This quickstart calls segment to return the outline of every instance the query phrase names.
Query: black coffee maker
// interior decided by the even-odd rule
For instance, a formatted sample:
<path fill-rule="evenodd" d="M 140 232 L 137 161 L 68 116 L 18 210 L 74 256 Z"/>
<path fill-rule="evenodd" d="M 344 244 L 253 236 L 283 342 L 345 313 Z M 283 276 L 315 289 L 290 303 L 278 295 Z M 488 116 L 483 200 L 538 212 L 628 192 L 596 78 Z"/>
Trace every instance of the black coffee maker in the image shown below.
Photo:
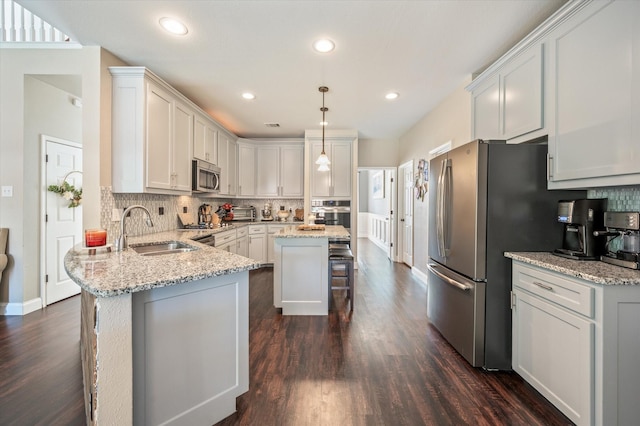
<path fill-rule="evenodd" d="M 563 240 L 562 247 L 554 251 L 554 254 L 576 260 L 598 260 L 604 252 L 606 241 L 606 237 L 598 236 L 594 236 L 593 230 L 603 229 L 604 217 L 604 213 L 607 208 L 607 199 L 580 199 L 576 200 L 562 200 L 558 202 L 558 221 L 564 224 Z"/>

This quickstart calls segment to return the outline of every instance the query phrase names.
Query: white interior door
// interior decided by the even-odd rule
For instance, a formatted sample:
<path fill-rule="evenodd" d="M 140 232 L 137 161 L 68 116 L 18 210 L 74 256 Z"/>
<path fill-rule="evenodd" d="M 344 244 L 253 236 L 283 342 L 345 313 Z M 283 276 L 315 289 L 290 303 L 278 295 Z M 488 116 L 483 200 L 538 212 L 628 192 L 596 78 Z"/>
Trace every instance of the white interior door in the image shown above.
<path fill-rule="evenodd" d="M 401 261 L 409 266 L 413 266 L 413 161 L 404 164 L 400 167 L 399 196 L 399 204 L 400 208 L 399 212 L 400 220 Z"/>
<path fill-rule="evenodd" d="M 385 183 L 388 189 L 388 201 L 389 210 L 387 231 L 388 233 L 387 238 L 389 251 L 388 256 L 391 261 L 398 261 L 398 253 L 397 248 L 398 248 L 397 225 L 397 196 L 396 198 L 397 188 L 396 169 L 386 169 L 385 178 L 387 182 Z"/>
<path fill-rule="evenodd" d="M 61 185 L 66 175 L 66 181 L 76 188 L 82 188 L 82 174 L 69 172 L 82 172 L 82 150 L 79 144 L 43 135 L 45 154 L 45 184 L 43 188 L 44 194 L 45 223 L 44 242 L 44 278 L 46 291 L 44 304 L 47 305 L 74 295 L 80 293 L 80 287 L 71 280 L 64 269 L 64 255 L 75 245 L 82 242 L 82 206 L 68 208 L 69 201 L 57 194 L 46 190 L 49 185 Z"/>

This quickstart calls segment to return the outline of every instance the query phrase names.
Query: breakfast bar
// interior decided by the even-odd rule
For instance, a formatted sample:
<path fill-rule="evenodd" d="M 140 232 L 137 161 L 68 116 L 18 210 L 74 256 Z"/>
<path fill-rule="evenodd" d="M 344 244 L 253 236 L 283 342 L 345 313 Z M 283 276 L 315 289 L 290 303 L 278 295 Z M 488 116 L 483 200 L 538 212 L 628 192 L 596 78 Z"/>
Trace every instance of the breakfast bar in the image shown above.
<path fill-rule="evenodd" d="M 81 352 L 85 393 L 86 424 L 179 424 L 212 425 L 236 411 L 236 397 L 248 391 L 248 271 L 260 266 L 253 260 L 201 244 L 190 239 L 198 232 L 164 232 L 140 237 L 132 237 L 126 250 L 117 252 L 99 251 L 94 255 L 80 249 L 72 249 L 65 257 L 65 268 L 70 277 L 82 288 L 81 305 Z M 162 246 L 160 242 L 169 247 L 180 246 L 180 250 L 164 253 L 140 250 L 141 246 Z"/>
<path fill-rule="evenodd" d="M 328 315 L 328 288 L 329 284 L 328 273 L 328 255 L 329 239 L 348 239 L 351 234 L 342 226 L 327 226 L 318 230 L 304 225 L 292 225 L 284 228 L 275 235 L 274 246 L 275 257 L 274 264 L 274 306 L 282 309 L 282 315 Z"/>

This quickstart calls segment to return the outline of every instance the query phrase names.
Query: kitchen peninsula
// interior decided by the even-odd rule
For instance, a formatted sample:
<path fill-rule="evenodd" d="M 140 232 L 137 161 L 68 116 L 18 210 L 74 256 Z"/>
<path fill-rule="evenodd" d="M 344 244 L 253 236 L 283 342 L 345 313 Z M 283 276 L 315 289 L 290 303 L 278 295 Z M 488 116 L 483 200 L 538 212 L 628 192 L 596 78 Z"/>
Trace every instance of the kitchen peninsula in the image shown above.
<path fill-rule="evenodd" d="M 260 266 L 253 260 L 192 241 L 199 231 L 184 232 L 166 232 L 129 238 L 129 249 L 119 252 L 99 251 L 93 256 L 81 248 L 69 251 L 65 258 L 65 267 L 70 277 L 82 288 L 81 337 L 81 351 L 85 392 L 86 424 L 213 424 L 236 411 L 236 397 L 248 390 L 248 271 Z M 134 246 L 178 240 L 193 251 L 146 256 L 136 252 Z"/>
<path fill-rule="evenodd" d="M 274 306 L 282 309 L 282 315 L 328 315 L 328 297 L 329 291 L 328 268 L 328 243 L 330 239 L 348 239 L 351 234 L 342 226 L 327 226 L 322 230 L 304 230 L 294 225 L 286 227 L 275 234 L 274 247 L 275 254 L 274 269 Z"/>

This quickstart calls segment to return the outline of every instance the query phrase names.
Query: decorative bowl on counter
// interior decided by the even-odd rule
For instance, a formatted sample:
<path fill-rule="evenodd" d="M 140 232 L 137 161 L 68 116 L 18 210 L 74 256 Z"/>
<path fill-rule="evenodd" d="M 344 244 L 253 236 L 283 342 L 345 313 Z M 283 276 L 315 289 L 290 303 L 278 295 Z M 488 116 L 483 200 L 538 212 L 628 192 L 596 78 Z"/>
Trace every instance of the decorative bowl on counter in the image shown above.
<path fill-rule="evenodd" d="M 277 213 L 278 218 L 283 221 L 287 220 L 289 218 L 290 214 L 290 212 L 285 210 L 279 210 Z"/>

